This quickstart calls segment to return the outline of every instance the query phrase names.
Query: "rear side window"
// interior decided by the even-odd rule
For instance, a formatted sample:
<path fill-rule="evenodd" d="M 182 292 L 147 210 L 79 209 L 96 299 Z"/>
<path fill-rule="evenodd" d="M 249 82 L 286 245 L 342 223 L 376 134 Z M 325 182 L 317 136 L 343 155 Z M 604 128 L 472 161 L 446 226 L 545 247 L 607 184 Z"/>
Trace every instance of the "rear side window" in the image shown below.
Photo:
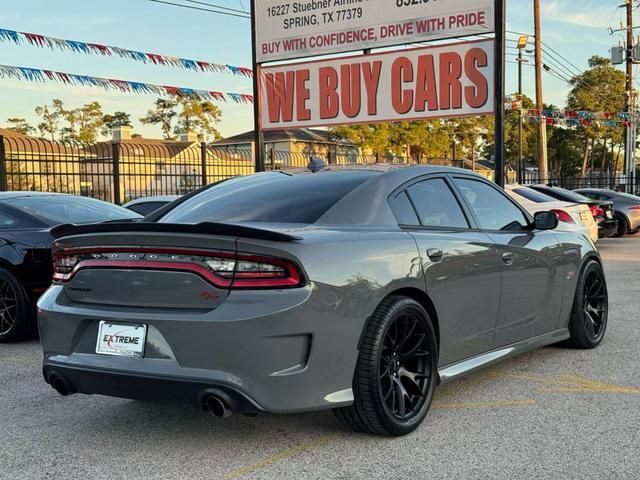
<path fill-rule="evenodd" d="M 459 204 L 446 182 L 440 178 L 435 178 L 416 183 L 407 189 L 407 193 L 417 213 L 422 226 L 431 227 L 466 228 L 470 227 Z"/>
<path fill-rule="evenodd" d="M 295 223 L 309 224 L 314 223 L 336 203 L 359 186 L 380 173 L 373 171 L 353 171 L 309 173 L 292 175 L 287 173 L 268 173 L 236 178 L 211 187 L 179 204 L 158 220 L 163 223 L 242 222 Z"/>
<path fill-rule="evenodd" d="M 403 191 L 390 199 L 389 204 L 399 225 L 412 226 L 419 226 L 420 223 L 413 207 L 405 191 Z"/>

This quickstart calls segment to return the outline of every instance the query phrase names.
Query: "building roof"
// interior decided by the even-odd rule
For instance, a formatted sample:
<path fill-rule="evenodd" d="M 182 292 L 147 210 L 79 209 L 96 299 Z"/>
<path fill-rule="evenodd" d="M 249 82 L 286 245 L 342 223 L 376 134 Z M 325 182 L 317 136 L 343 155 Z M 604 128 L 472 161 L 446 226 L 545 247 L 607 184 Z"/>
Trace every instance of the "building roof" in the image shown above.
<path fill-rule="evenodd" d="M 313 129 L 304 129 L 290 129 L 270 130 L 264 132 L 264 139 L 265 143 L 270 143 L 289 142 L 293 141 L 298 142 L 327 144 L 353 145 L 347 141 L 337 141 L 331 136 L 331 132 L 327 130 Z M 237 135 L 213 142 L 213 146 L 238 145 L 248 145 L 254 142 L 254 131 L 248 131 Z"/>

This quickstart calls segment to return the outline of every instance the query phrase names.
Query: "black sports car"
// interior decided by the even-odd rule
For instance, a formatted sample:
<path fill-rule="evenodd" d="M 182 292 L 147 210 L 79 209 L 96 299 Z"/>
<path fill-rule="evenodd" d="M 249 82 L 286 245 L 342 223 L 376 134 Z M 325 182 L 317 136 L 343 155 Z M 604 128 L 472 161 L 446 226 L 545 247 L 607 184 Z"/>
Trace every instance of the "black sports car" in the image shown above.
<path fill-rule="evenodd" d="M 14 341 L 34 334 L 36 329 L 35 314 L 35 304 L 38 298 L 48 287 L 52 278 L 52 267 L 50 249 L 53 239 L 50 233 L 51 228 L 57 225 L 69 223 L 82 224 L 141 218 L 138 214 L 118 206 L 94 199 L 63 194 L 28 192 L 1 192 L 0 197 L 0 342 Z"/>

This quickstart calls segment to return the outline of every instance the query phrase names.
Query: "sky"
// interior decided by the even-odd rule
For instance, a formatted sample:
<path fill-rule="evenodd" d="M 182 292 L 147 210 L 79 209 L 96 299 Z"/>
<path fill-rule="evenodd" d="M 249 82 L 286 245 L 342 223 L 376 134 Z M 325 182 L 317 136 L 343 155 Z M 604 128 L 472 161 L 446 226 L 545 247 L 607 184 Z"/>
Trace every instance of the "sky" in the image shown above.
<path fill-rule="evenodd" d="M 250 20 L 155 3 L 145 0 L 0 0 L 0 28 L 42 34 L 60 38 L 116 46 L 129 49 L 225 64 L 250 67 L 251 58 Z M 620 35 L 609 36 L 608 27 L 618 28 L 623 18 L 622 0 L 541 0 L 542 22 L 542 39 L 546 45 L 542 60 L 553 68 L 543 76 L 544 102 L 563 106 L 570 87 L 563 79 L 588 68 L 588 60 L 592 55 L 609 56 L 609 49 L 623 40 Z M 124 59 L 82 54 L 39 48 L 26 44 L 0 43 L 0 64 L 40 68 L 94 76 L 235 93 L 252 93 L 251 79 L 219 73 L 205 73 L 151 65 Z M 134 131 L 148 138 L 161 137 L 159 127 L 141 125 L 139 120 L 154 103 L 156 96 L 106 92 L 99 88 L 67 86 L 53 83 L 34 83 L 9 79 L 0 79 L 0 127 L 5 127 L 7 117 L 26 118 L 33 126 L 39 122 L 33 108 L 50 103 L 53 98 L 60 98 L 70 108 L 96 101 L 100 102 L 105 113 L 124 110 L 132 115 Z M 252 106 L 230 103 L 221 105 L 222 120 L 217 129 L 226 137 L 252 129 Z M 511 32 L 533 33 L 533 0 L 507 0 L 507 29 Z M 517 86 L 516 51 L 512 42 L 507 44 L 506 92 L 516 92 Z M 523 92 L 534 97 L 534 69 L 525 65 L 523 75 Z M 241 9 L 249 8 L 250 0 L 205 0 L 211 3 Z M 517 34 L 509 33 L 509 39 L 517 38 Z"/>

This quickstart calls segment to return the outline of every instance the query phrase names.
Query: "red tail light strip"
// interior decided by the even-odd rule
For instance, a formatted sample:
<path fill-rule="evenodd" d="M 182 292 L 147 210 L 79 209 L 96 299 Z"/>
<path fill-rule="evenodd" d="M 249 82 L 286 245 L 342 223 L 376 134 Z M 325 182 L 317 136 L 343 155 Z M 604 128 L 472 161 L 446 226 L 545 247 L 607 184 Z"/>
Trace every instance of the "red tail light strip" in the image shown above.
<path fill-rule="evenodd" d="M 160 262 L 148 261 L 143 263 L 134 261 L 106 260 L 85 260 L 78 263 L 70 274 L 64 275 L 54 273 L 54 280 L 61 282 L 68 282 L 80 271 L 85 269 L 102 268 L 118 268 L 142 270 L 182 271 L 196 274 L 217 287 L 226 288 L 230 287 L 231 281 L 220 278 L 210 271 L 199 265 L 191 263 L 171 262 Z"/>
<path fill-rule="evenodd" d="M 297 266 L 292 261 L 271 257 L 266 257 L 252 254 L 234 253 L 226 251 L 197 251 L 185 249 L 170 249 L 139 247 L 130 248 L 126 247 L 76 247 L 78 248 L 58 249 L 54 248 L 53 256 L 54 264 L 54 281 L 63 283 L 71 280 L 80 270 L 92 268 L 120 268 L 146 270 L 180 271 L 194 273 L 213 285 L 220 288 L 283 288 L 300 286 L 303 282 L 303 278 Z M 204 266 L 194 262 L 153 260 L 97 259 L 80 259 L 68 274 L 56 271 L 56 260 L 61 258 L 92 254 L 119 253 L 193 256 L 193 257 L 233 259 L 236 266 L 231 278 L 224 278 Z M 281 267 L 282 272 L 262 271 L 238 271 L 239 262 L 249 262 Z"/>

